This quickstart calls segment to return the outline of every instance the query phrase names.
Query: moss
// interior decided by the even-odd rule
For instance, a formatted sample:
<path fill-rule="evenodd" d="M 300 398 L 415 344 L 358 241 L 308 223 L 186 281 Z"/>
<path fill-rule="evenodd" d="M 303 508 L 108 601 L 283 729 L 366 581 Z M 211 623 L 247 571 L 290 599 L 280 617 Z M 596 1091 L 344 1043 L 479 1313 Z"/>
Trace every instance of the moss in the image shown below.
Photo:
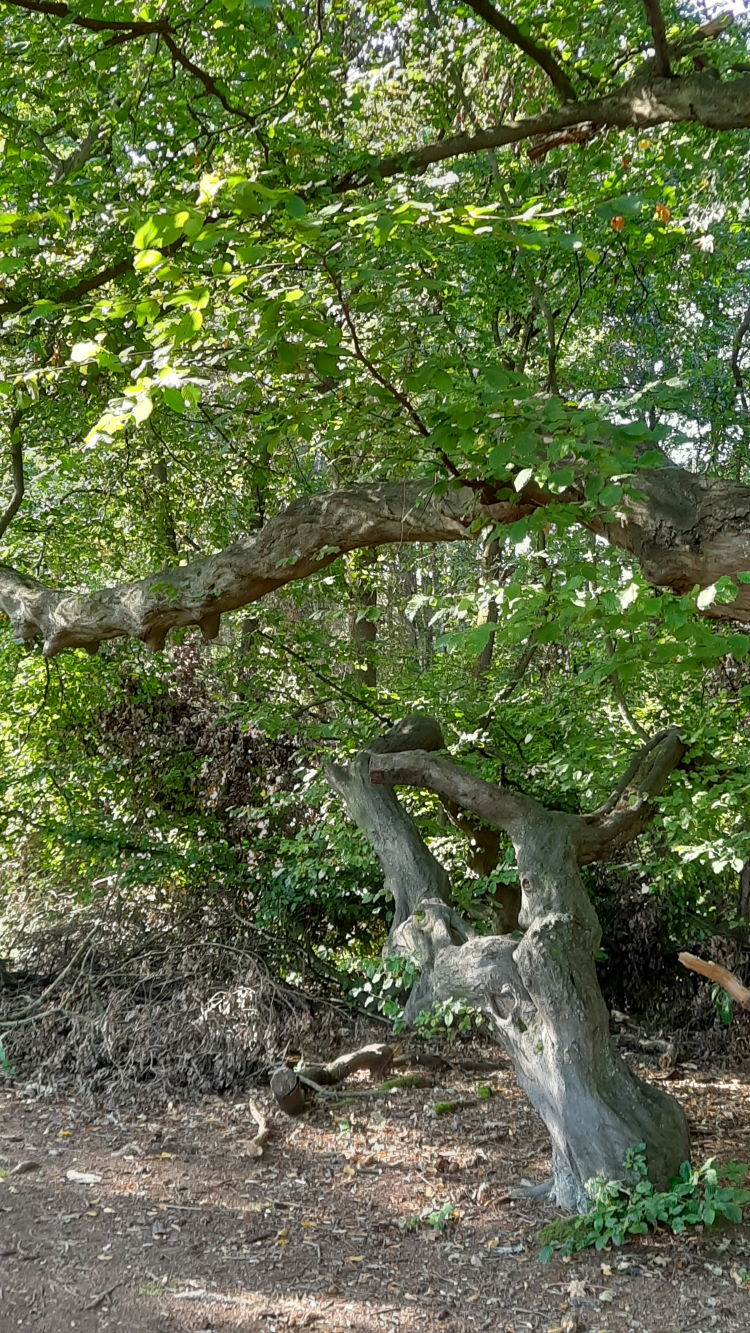
<path fill-rule="evenodd" d="M 418 1074 L 410 1074 L 391 1078 L 383 1082 L 378 1085 L 377 1091 L 389 1091 L 401 1088 L 422 1088 L 431 1086 L 430 1081 L 424 1075 Z"/>

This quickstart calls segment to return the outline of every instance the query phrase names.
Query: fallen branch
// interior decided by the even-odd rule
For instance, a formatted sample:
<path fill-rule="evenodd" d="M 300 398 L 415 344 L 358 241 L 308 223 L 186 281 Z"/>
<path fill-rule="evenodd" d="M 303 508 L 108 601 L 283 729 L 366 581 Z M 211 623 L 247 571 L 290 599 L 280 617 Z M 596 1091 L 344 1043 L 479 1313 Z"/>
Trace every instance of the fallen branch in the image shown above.
<path fill-rule="evenodd" d="M 304 1081 L 316 1083 L 326 1087 L 335 1086 L 355 1072 L 366 1070 L 372 1079 L 382 1080 L 387 1076 L 397 1049 L 382 1043 L 367 1045 L 354 1052 L 344 1054 L 325 1064 L 314 1064 L 298 1065 L 295 1072 Z"/>
<path fill-rule="evenodd" d="M 727 992 L 731 999 L 745 1009 L 750 1009 L 750 989 L 746 988 L 736 975 L 721 965 L 703 960 L 687 952 L 681 952 L 678 957 L 683 966 L 711 979 Z"/>
<path fill-rule="evenodd" d="M 270 1081 L 270 1088 L 280 1109 L 287 1114 L 294 1116 L 301 1114 L 305 1107 L 304 1087 L 308 1087 L 315 1092 L 324 1095 L 331 1095 L 331 1089 L 336 1087 L 353 1073 L 363 1069 L 368 1071 L 372 1080 L 381 1080 L 386 1077 L 391 1067 L 397 1048 L 380 1043 L 366 1046 L 354 1052 L 346 1053 L 327 1063 L 299 1065 L 294 1071 L 284 1066 L 275 1071 Z"/>
<path fill-rule="evenodd" d="M 250 1101 L 249 1110 L 258 1128 L 258 1132 L 252 1140 L 246 1145 L 246 1156 L 258 1158 L 263 1155 L 264 1147 L 269 1137 L 271 1131 L 266 1118 L 255 1101 Z"/>

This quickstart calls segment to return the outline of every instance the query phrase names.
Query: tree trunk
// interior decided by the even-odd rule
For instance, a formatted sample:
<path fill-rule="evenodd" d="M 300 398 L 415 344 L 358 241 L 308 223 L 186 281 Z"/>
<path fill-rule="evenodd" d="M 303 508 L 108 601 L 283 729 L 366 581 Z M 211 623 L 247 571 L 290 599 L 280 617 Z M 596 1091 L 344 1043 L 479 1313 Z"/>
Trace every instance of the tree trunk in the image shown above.
<path fill-rule="evenodd" d="M 350 618 L 350 633 L 355 653 L 355 678 L 357 682 L 375 690 L 377 685 L 376 647 L 377 635 L 377 625 L 376 620 L 368 618 L 368 612 L 377 607 L 377 591 L 373 588 L 360 590 L 354 600 Z"/>
<path fill-rule="evenodd" d="M 566 816 L 547 811 L 541 820 L 520 824 L 514 840 L 524 903 L 521 922 L 527 929 L 513 956 L 521 986 L 511 990 L 510 1012 L 496 1016 L 495 1027 L 514 1064 L 518 1080 L 547 1127 L 553 1147 L 554 1197 L 565 1209 L 582 1210 L 587 1206 L 586 1181 L 598 1174 L 610 1179 L 622 1176 L 625 1153 L 640 1142 L 646 1143 L 650 1177 L 663 1186 L 689 1155 L 689 1139 L 682 1107 L 661 1090 L 636 1078 L 613 1047 L 609 1031 L 609 1015 L 599 987 L 594 958 L 600 942 L 600 925 L 582 882 Z"/>
<path fill-rule="evenodd" d="M 482 572 L 480 580 L 480 590 L 483 583 L 489 583 L 498 580 L 500 575 L 499 561 L 501 545 L 497 537 L 493 536 L 486 546 L 482 558 Z M 490 633 L 485 643 L 476 656 L 472 670 L 475 677 L 480 679 L 489 672 L 492 663 L 496 634 Z M 476 623 L 496 626 L 498 622 L 498 599 L 493 595 L 488 598 Z"/>
<path fill-rule="evenodd" d="M 750 860 L 746 860 L 743 864 L 739 875 L 738 896 L 738 917 L 742 921 L 744 930 L 750 926 Z"/>
<path fill-rule="evenodd" d="M 689 1134 L 681 1107 L 666 1093 L 635 1078 L 610 1041 L 608 1015 L 598 984 L 594 958 L 601 937 L 598 921 L 577 868 L 634 837 L 652 814 L 651 802 L 684 752 L 676 732 L 668 732 L 643 748 L 639 762 L 631 764 L 618 797 L 587 818 L 549 811 L 530 798 L 496 787 L 425 751 L 439 749 L 443 742 L 436 724 L 413 717 L 358 756 L 347 770 L 335 765 L 328 775 L 378 854 L 397 905 L 387 948 L 415 956 L 423 970 L 403 1012 L 407 1022 L 440 998 L 463 998 L 481 1010 L 512 1060 L 518 1080 L 548 1129 L 552 1145 L 551 1197 L 566 1210 L 584 1211 L 588 1205 L 586 1183 L 591 1177 L 622 1178 L 626 1151 L 645 1142 L 651 1180 L 663 1186 L 689 1156 Z M 523 937 L 475 936 L 451 908 L 449 884 L 390 787 L 395 782 L 426 787 L 506 831 L 516 849 L 522 904 L 520 919 Z"/>

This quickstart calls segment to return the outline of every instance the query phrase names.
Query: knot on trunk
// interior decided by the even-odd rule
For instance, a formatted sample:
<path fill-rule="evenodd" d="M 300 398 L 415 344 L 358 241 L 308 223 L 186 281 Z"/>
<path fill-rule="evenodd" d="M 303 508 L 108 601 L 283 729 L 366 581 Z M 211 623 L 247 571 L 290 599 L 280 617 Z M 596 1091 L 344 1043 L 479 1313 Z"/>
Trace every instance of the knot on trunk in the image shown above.
<path fill-rule="evenodd" d="M 423 970 L 433 964 L 441 950 L 464 944 L 472 934 L 471 928 L 443 901 L 437 898 L 428 898 L 423 900 L 407 919 L 393 929 L 386 947 L 386 954 L 412 957 Z"/>

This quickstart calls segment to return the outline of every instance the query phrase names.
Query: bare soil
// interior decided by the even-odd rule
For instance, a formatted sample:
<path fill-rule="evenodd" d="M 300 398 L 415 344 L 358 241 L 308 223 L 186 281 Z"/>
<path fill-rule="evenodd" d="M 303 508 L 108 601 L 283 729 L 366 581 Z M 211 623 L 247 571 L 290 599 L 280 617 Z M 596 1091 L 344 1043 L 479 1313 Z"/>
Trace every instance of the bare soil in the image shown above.
<path fill-rule="evenodd" d="M 174 1333 L 186 1330 L 390 1330 L 596 1331 L 645 1330 L 654 1333 L 740 1332 L 750 1328 L 750 1228 L 738 1227 L 680 1238 L 660 1233 L 619 1250 L 539 1264 L 536 1234 L 555 1210 L 509 1197 L 510 1186 L 546 1175 L 549 1149 L 543 1128 L 518 1091 L 503 1057 L 491 1049 L 495 1072 L 471 1072 L 455 1066 L 431 1075 L 432 1086 L 376 1095 L 366 1081 L 350 1081 L 357 1098 L 323 1097 L 298 1121 L 282 1117 L 263 1090 L 251 1093 L 268 1111 L 274 1131 L 260 1160 L 245 1152 L 256 1131 L 245 1097 L 207 1097 L 197 1103 L 171 1104 L 152 1114 L 83 1111 L 76 1100 L 39 1101 L 8 1085 L 0 1098 L 0 1331 Z M 673 1072 L 669 1089 L 684 1102 L 691 1124 L 696 1159 L 750 1160 L 750 1079 L 682 1067 Z M 454 1102 L 448 1114 L 437 1114 L 435 1104 Z"/>

